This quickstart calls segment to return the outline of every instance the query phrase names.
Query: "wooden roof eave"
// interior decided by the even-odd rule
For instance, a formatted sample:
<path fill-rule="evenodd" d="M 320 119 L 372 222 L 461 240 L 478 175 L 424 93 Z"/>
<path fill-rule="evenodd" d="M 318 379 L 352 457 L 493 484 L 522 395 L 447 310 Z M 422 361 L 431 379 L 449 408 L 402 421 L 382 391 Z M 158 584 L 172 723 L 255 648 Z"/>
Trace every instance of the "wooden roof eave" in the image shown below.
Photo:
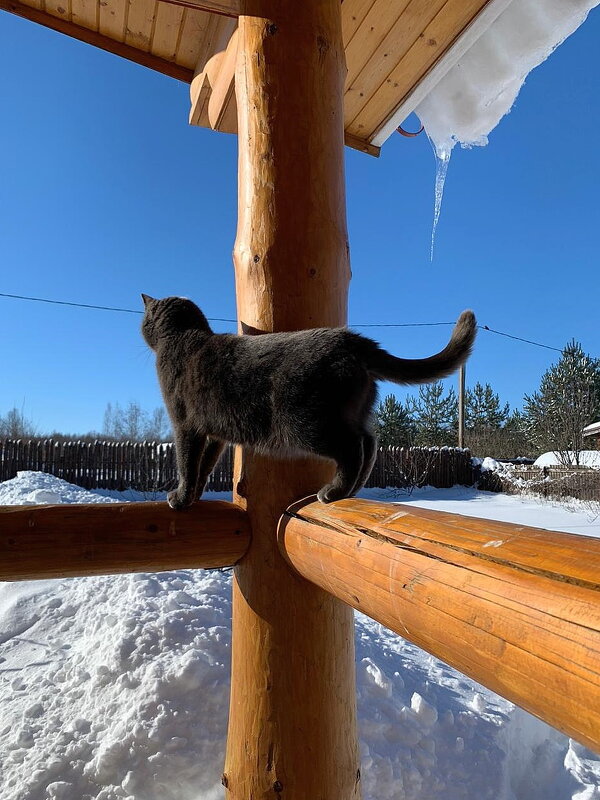
<path fill-rule="evenodd" d="M 508 0 L 344 0 L 342 4 L 342 35 L 348 70 L 344 99 L 344 128 L 346 145 L 377 157 L 384 142 L 508 4 Z M 235 54 L 232 43 L 242 0 L 72 0 L 68 3 L 51 0 L 0 0 L 0 8 L 192 85 L 190 123 L 225 132 L 237 132 L 237 114 L 234 87 Z"/>
<path fill-rule="evenodd" d="M 458 62 L 476 41 L 493 23 L 513 0 L 490 0 L 458 36 L 443 55 L 414 87 L 410 93 L 405 96 L 373 135 L 371 143 L 380 148 L 386 141 L 418 106 L 432 90 Z"/>
<path fill-rule="evenodd" d="M 0 0 L 0 9 L 39 24 L 83 42 L 89 44 L 143 66 L 154 70 L 183 82 L 190 83 L 193 78 L 194 71 L 183 66 L 97 32 L 23 3 L 18 0 Z"/>

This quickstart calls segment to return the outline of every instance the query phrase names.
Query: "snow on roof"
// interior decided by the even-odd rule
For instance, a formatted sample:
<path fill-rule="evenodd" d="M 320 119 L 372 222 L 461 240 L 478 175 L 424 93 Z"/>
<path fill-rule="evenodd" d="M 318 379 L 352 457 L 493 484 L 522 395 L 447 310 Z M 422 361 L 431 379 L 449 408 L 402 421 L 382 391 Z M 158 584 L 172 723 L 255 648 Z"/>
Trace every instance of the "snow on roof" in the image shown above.
<path fill-rule="evenodd" d="M 466 146 L 487 144 L 487 137 L 505 114 L 509 112 L 529 72 L 541 63 L 570 35 L 584 22 L 589 12 L 600 0 L 514 0 L 504 9 L 505 3 L 495 0 L 496 6 L 501 12 L 488 28 L 445 74 L 416 108 L 416 112 L 424 126 L 439 156 L 449 153 L 456 142 Z"/>
<path fill-rule="evenodd" d="M 583 432 L 583 436 L 589 436 L 594 435 L 600 433 L 600 420 L 584 427 Z"/>
<path fill-rule="evenodd" d="M 600 469 L 600 451 L 596 450 L 586 450 L 579 453 L 579 464 L 583 466 L 591 467 Z M 547 452 L 536 459 L 534 466 L 540 467 L 549 466 L 562 466 L 558 452 Z M 570 459 L 574 464 L 574 455 L 572 451 L 569 451 Z"/>

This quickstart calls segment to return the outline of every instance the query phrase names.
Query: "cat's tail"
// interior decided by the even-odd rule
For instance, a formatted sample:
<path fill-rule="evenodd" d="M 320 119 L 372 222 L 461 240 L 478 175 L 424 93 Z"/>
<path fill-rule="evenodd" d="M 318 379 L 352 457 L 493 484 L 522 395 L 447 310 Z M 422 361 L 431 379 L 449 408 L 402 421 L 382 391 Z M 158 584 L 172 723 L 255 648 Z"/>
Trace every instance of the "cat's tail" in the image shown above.
<path fill-rule="evenodd" d="M 369 353 L 367 368 L 372 375 L 378 379 L 391 381 L 400 384 L 416 384 L 429 382 L 445 377 L 453 372 L 466 361 L 470 354 L 475 340 L 477 325 L 474 313 L 470 309 L 462 312 L 455 326 L 450 339 L 445 348 L 437 354 L 421 359 L 407 359 L 395 357 L 382 348 L 377 347 Z"/>

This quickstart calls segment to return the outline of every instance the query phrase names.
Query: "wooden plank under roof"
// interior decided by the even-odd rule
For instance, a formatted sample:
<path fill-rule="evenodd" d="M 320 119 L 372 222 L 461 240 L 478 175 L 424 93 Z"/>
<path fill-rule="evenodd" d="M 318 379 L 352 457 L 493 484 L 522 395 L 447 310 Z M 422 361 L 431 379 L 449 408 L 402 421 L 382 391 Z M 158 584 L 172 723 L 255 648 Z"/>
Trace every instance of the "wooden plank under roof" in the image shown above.
<path fill-rule="evenodd" d="M 236 128 L 236 94 L 227 88 L 233 85 L 233 59 L 222 57 L 237 23 L 239 0 L 44 0 L 0 0 L 0 8 L 36 22 L 180 80 L 191 82 L 195 74 L 201 77 L 198 83 L 203 91 L 193 90 L 191 119 L 194 123 L 229 131 Z M 444 74 L 443 66 L 470 29 L 470 41 L 478 19 L 481 33 L 492 20 L 491 7 L 503 8 L 507 0 L 342 0 L 342 34 L 348 69 L 344 100 L 344 124 L 347 145 L 377 155 L 380 146 L 399 123 L 398 114 L 412 110 L 407 101 L 424 82 L 437 80 Z M 211 102 L 212 114 L 206 112 L 215 85 L 219 93 Z M 202 102 L 203 109 L 194 109 L 193 102 Z"/>

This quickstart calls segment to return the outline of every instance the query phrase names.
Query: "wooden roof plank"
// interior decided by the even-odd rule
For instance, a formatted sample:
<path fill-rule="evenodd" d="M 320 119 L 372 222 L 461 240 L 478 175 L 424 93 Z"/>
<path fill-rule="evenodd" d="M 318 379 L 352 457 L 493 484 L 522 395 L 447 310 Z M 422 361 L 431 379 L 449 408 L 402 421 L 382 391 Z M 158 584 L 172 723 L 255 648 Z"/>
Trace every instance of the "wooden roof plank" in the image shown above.
<path fill-rule="evenodd" d="M 44 8 L 44 0 L 27 0 L 29 1 L 25 4 L 32 7 L 36 9 L 41 9 L 43 12 Z"/>
<path fill-rule="evenodd" d="M 388 37 L 389 33 L 398 22 L 410 0 L 402 0 L 402 2 L 391 3 L 384 0 L 375 2 L 356 31 L 352 39 L 346 47 L 347 76 L 346 81 L 346 86 L 351 86 L 361 72 Z M 392 54 L 384 49 L 381 55 L 382 59 L 388 58 Z"/>
<path fill-rule="evenodd" d="M 125 42 L 129 45 L 150 52 L 156 8 L 156 3 L 145 0 L 129 0 L 129 4 L 125 34 Z"/>
<path fill-rule="evenodd" d="M 65 20 L 71 20 L 71 12 L 70 8 L 71 4 L 70 0 L 45 0 L 44 7 L 47 13 Z"/>
<path fill-rule="evenodd" d="M 103 0 L 99 4 L 99 32 L 104 35 L 120 42 L 125 41 L 125 30 L 128 5 L 127 0 Z"/>
<path fill-rule="evenodd" d="M 342 7 L 342 38 L 345 49 L 370 9 L 374 4 L 376 0 L 343 0 Z"/>
<path fill-rule="evenodd" d="M 0 0 L 0 9 L 45 26 L 83 42 L 89 44 L 166 75 L 190 84 L 193 76 L 193 71 L 140 50 L 88 29 L 24 4 L 16 0 Z"/>
<path fill-rule="evenodd" d="M 99 27 L 99 14 L 100 4 L 95 0 L 72 0 L 71 5 L 71 21 L 76 24 L 94 31 L 98 31 Z"/>
<path fill-rule="evenodd" d="M 412 90 L 443 55 L 487 4 L 490 0 L 448 0 L 426 27 L 424 27 L 399 63 L 370 96 L 365 104 L 357 111 L 357 104 L 349 102 L 346 120 L 346 130 L 360 138 L 370 140 L 392 111 Z"/>
<path fill-rule="evenodd" d="M 424 26 L 430 23 L 443 8 L 447 4 L 446 0 L 411 0 L 376 48 L 372 52 L 369 61 L 352 83 L 347 82 L 344 108 L 346 128 L 361 138 L 365 138 L 357 127 L 351 125 L 368 101 L 393 71 L 401 65 L 404 57 L 414 43 L 420 36 Z M 378 0 L 383 4 L 385 0 Z"/>
<path fill-rule="evenodd" d="M 483 9 L 461 33 L 443 55 L 405 97 L 400 99 L 397 107 L 389 113 L 387 119 L 383 120 L 372 138 L 372 144 L 381 147 L 389 137 L 417 107 L 429 93 L 459 61 L 484 31 L 485 32 L 508 6 L 513 0 L 490 0 Z"/>
<path fill-rule="evenodd" d="M 152 52 L 156 55 L 171 61 L 175 61 L 178 46 L 184 12 L 183 7 L 163 2 L 158 2 L 155 23 L 154 34 L 152 40 Z"/>
<path fill-rule="evenodd" d="M 200 53 L 209 52 L 212 32 L 219 23 L 220 18 L 204 12 L 185 9 L 182 24 L 176 59 L 178 63 L 195 70 Z"/>

